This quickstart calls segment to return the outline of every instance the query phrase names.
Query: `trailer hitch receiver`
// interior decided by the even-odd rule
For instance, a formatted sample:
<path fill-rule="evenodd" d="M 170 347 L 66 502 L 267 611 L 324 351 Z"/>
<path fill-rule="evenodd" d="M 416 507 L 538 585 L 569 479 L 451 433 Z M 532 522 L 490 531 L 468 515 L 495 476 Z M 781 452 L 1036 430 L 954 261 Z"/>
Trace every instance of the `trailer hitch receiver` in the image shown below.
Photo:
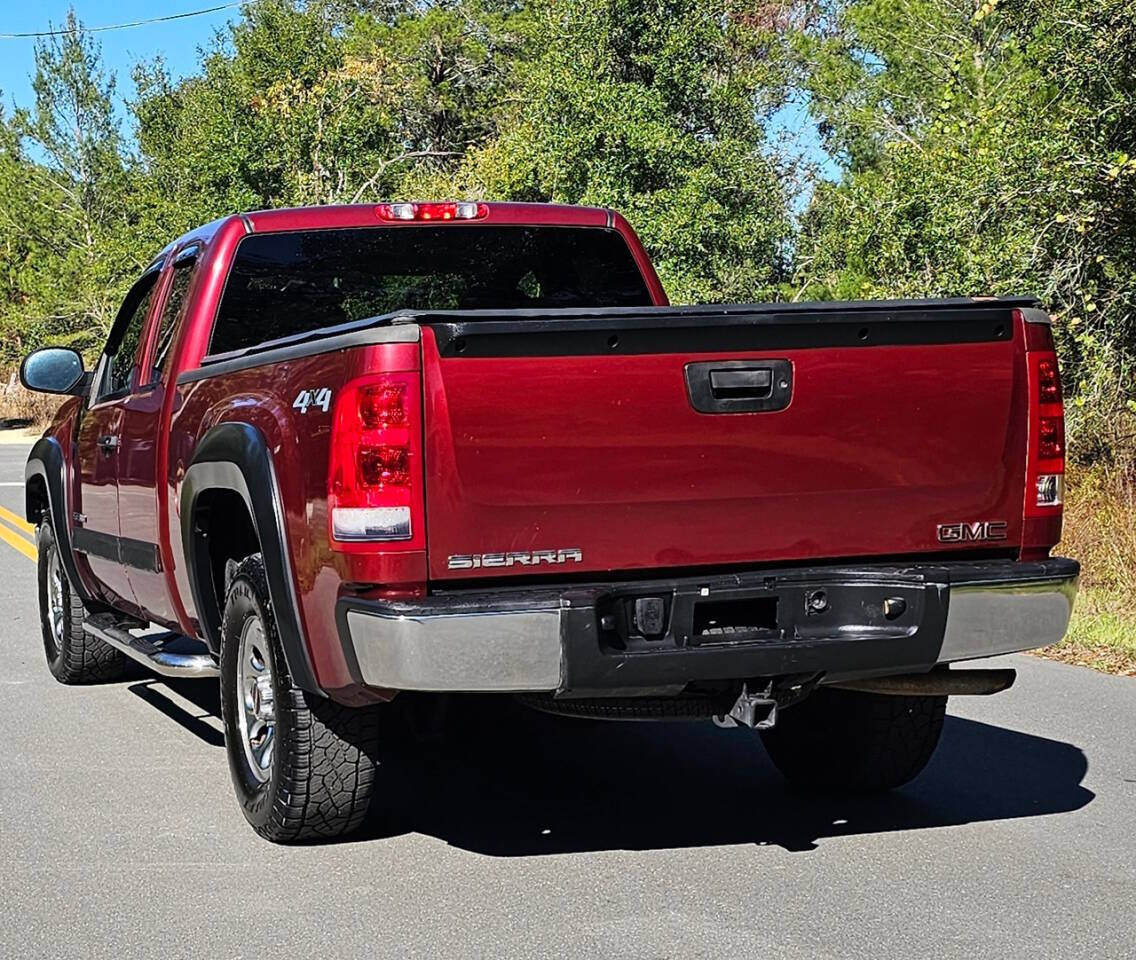
<path fill-rule="evenodd" d="M 743 684 L 741 693 L 728 714 L 714 716 L 714 722 L 718 727 L 729 728 L 742 726 L 758 730 L 772 729 L 777 722 L 778 702 L 774 697 L 772 681 L 762 692 L 750 692 L 747 684 Z"/>

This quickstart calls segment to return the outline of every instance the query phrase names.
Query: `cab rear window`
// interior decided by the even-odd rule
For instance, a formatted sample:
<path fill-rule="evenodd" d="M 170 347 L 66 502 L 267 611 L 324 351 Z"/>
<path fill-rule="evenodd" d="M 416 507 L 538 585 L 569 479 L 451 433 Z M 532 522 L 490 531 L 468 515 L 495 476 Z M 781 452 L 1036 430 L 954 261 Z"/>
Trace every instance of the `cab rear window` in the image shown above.
<path fill-rule="evenodd" d="M 461 225 L 339 229 L 252 235 L 240 241 L 221 302 L 209 351 L 213 356 L 405 309 L 415 310 L 631 307 L 651 305 L 649 291 L 622 236 L 603 228 Z"/>

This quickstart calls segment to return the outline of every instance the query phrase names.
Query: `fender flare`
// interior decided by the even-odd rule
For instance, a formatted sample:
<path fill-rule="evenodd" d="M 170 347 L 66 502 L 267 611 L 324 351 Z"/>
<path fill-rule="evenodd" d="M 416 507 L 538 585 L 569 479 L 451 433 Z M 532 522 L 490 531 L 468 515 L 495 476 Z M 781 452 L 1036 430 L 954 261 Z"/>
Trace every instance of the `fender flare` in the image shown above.
<path fill-rule="evenodd" d="M 90 593 L 79 574 L 72 548 L 71 527 L 68 521 L 67 507 L 66 462 L 61 445 L 55 436 L 46 436 L 37 441 L 30 452 L 25 468 L 25 517 L 30 524 L 39 520 L 28 493 L 28 484 L 35 476 L 43 479 L 47 495 L 49 519 L 54 533 L 61 561 L 72 587 L 85 604 L 98 602 Z"/>
<path fill-rule="evenodd" d="M 302 628 L 285 528 L 283 507 L 271 452 L 261 431 L 245 422 L 225 422 L 210 429 L 197 446 L 184 476 L 179 500 L 182 542 L 186 569 L 199 624 L 210 651 L 220 653 L 222 611 L 212 591 L 212 571 L 207 550 L 196 532 L 195 515 L 198 497 L 206 491 L 219 489 L 235 492 L 243 499 L 251 517 L 263 557 L 270 598 L 283 651 L 293 682 L 304 691 L 320 693 Z"/>

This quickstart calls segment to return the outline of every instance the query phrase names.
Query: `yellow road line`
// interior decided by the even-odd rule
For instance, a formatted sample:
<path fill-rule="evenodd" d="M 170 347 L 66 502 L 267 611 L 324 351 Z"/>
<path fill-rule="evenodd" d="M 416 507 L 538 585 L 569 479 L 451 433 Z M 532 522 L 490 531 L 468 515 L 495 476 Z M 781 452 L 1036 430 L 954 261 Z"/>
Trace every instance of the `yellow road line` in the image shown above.
<path fill-rule="evenodd" d="M 0 538 L 33 561 L 37 561 L 37 551 L 35 545 L 30 542 L 21 536 L 13 532 L 6 527 L 0 525 Z"/>
<path fill-rule="evenodd" d="M 12 526 L 29 534 L 34 534 L 35 527 L 26 521 L 19 515 L 1 506 L 0 507 L 0 518 L 6 521 Z"/>

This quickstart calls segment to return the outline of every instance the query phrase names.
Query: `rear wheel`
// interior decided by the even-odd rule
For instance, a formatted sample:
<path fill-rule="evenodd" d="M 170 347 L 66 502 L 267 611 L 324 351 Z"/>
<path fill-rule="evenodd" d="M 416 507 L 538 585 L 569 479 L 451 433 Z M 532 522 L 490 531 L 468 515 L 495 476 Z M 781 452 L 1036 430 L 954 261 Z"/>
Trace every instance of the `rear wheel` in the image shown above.
<path fill-rule="evenodd" d="M 244 816 L 260 835 L 274 842 L 283 843 L 341 836 L 355 830 L 365 819 L 376 781 L 380 707 L 350 708 L 298 689 L 292 683 L 280 645 L 260 554 L 244 560 L 235 570 L 228 593 L 222 627 L 221 696 L 226 745 L 231 775 Z"/>
<path fill-rule="evenodd" d="M 947 696 L 897 696 L 822 688 L 800 703 L 783 711 L 775 728 L 761 733 L 764 745 L 775 766 L 794 785 L 826 791 L 879 792 L 899 787 L 919 774 L 928 763 L 940 738 L 947 701 Z"/>
<path fill-rule="evenodd" d="M 127 660 L 121 652 L 85 632 L 83 627 L 86 611 L 80 599 L 75 595 L 63 566 L 57 541 L 50 525 L 44 521 L 37 530 L 38 570 L 38 591 L 42 637 L 49 670 L 58 681 L 65 684 L 87 684 L 116 680 L 124 674 Z"/>

